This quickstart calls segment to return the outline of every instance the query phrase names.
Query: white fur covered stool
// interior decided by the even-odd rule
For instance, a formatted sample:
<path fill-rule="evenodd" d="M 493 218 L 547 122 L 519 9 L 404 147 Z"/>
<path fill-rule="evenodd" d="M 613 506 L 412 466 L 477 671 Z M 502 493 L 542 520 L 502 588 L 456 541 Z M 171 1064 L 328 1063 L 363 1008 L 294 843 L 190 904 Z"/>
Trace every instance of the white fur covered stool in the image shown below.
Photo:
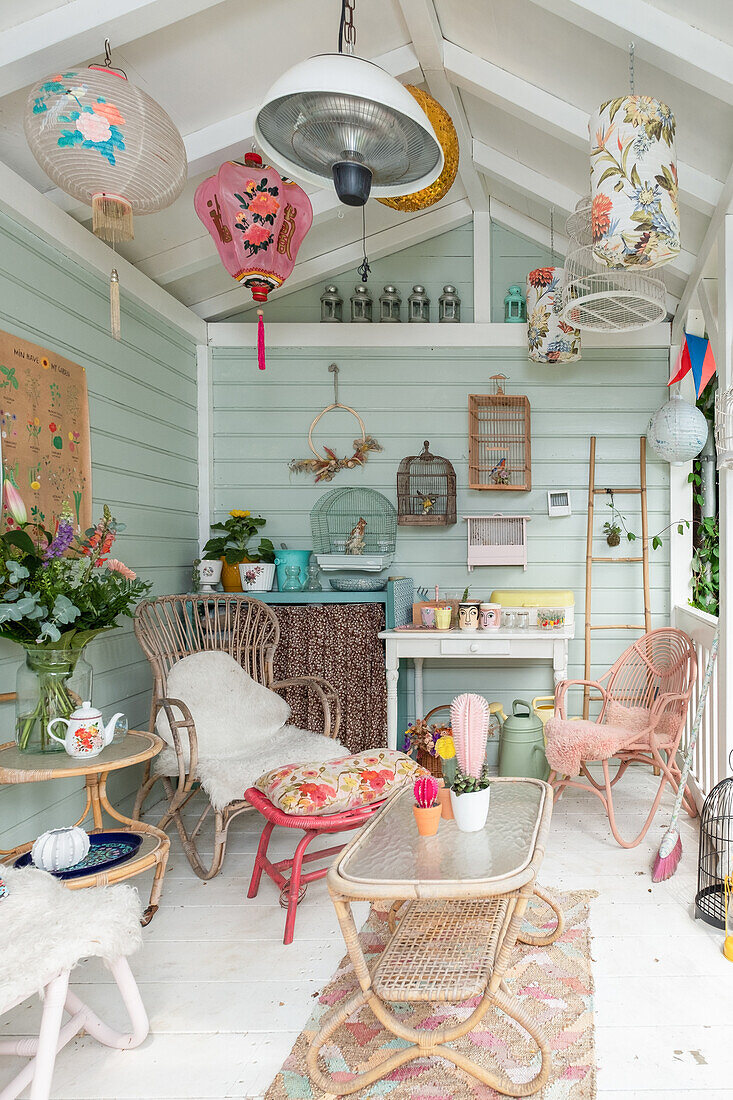
<path fill-rule="evenodd" d="M 123 885 L 77 891 L 68 890 L 50 874 L 33 868 L 13 869 L 1 868 L 8 894 L 0 900 L 0 1013 L 4 1013 L 37 993 L 43 997 L 43 1014 L 38 1038 L 0 1040 L 0 1054 L 25 1056 L 32 1059 L 0 1093 L 0 1100 L 13 1100 L 31 1083 L 30 1100 L 45 1100 L 49 1096 L 56 1053 L 83 1029 L 106 1046 L 122 1049 L 138 1046 L 149 1034 L 148 1018 L 126 957 L 141 947 L 141 906 L 136 889 Z M 132 1031 L 124 1035 L 108 1027 L 68 988 L 70 971 L 90 955 L 104 959 L 116 981 L 129 1016 Z M 72 1017 L 62 1026 L 64 1009 Z"/>

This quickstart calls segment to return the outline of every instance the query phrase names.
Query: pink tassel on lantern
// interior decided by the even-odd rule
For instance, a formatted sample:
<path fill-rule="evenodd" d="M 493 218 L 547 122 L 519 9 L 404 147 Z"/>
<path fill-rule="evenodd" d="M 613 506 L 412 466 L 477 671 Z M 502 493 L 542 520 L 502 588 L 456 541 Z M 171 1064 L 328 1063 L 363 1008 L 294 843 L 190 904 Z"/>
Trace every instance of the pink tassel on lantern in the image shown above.
<path fill-rule="evenodd" d="M 257 345 L 258 363 L 259 370 L 265 370 L 265 342 L 264 329 L 263 310 L 257 309 L 258 321 Z"/>
<path fill-rule="evenodd" d="M 436 805 L 439 787 L 437 780 L 430 776 L 424 776 L 415 781 L 413 790 L 416 807 L 425 808 L 430 808 Z"/>
<path fill-rule="evenodd" d="M 466 693 L 455 698 L 451 705 L 451 726 L 458 765 L 463 774 L 477 778 L 481 776 L 485 761 L 490 713 L 488 702 L 478 694 Z"/>

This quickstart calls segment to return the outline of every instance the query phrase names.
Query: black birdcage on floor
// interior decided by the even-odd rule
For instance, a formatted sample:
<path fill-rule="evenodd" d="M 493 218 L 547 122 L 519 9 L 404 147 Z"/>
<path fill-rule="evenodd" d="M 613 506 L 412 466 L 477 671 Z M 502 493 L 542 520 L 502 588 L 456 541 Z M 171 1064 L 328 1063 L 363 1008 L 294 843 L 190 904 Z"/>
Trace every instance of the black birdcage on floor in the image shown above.
<path fill-rule="evenodd" d="M 722 930 L 725 926 L 725 879 L 733 880 L 733 777 L 728 777 L 716 785 L 707 796 L 701 812 L 698 873 L 698 886 L 695 901 L 695 916 Z M 733 771 L 733 752 L 729 764 Z"/>

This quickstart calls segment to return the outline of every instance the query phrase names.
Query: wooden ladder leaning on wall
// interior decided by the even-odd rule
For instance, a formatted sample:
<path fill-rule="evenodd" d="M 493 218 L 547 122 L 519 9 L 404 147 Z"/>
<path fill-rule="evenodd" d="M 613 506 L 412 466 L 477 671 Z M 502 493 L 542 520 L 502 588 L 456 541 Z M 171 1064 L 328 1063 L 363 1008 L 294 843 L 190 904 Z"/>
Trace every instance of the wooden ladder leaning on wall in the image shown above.
<path fill-rule="evenodd" d="M 610 492 L 607 488 L 597 488 L 595 484 L 596 436 L 590 436 L 590 443 L 586 559 L 585 608 L 585 645 L 584 680 L 591 680 L 591 644 L 592 632 L 598 630 L 635 630 L 647 633 L 651 630 L 647 498 L 646 467 L 646 437 L 641 435 L 639 443 L 639 457 L 640 475 L 638 488 L 613 488 L 613 494 L 639 495 L 641 508 L 641 556 L 593 556 L 593 534 L 595 499 L 597 495 Z M 642 563 L 643 586 L 644 624 L 593 624 L 591 620 L 592 592 L 592 563 L 608 563 L 617 564 Z M 598 701 L 599 697 L 591 697 L 590 689 L 586 684 L 583 695 L 583 718 L 588 720 L 590 701 Z"/>

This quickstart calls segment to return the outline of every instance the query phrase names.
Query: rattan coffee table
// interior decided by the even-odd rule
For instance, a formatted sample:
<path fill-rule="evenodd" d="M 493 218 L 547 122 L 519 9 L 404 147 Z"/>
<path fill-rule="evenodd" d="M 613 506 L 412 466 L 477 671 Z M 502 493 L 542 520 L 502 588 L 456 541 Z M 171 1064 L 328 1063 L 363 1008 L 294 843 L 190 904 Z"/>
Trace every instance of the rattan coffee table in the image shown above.
<path fill-rule="evenodd" d="M 486 828 L 475 834 L 460 833 L 453 821 L 442 821 L 436 837 L 419 838 L 413 821 L 411 789 L 400 790 L 341 854 L 328 873 L 327 883 L 360 988 L 326 1018 L 310 1046 L 307 1062 L 309 1075 L 327 1093 L 342 1095 L 364 1089 L 413 1059 L 432 1055 L 441 1056 L 503 1094 L 520 1097 L 534 1093 L 548 1080 L 551 1054 L 543 1030 L 508 990 L 504 978 L 516 941 L 540 945 L 551 943 L 562 932 L 563 916 L 555 903 L 536 887 L 536 878 L 543 858 L 552 810 L 552 791 L 546 783 L 530 779 L 494 779 Z M 541 1055 L 540 1069 L 531 1080 L 516 1085 L 502 1071 L 490 1072 L 448 1045 L 476 1027 L 491 1006 L 496 1006 L 522 1026 L 536 1043 Z M 335 1081 L 319 1068 L 319 1052 L 337 1028 L 367 1003 L 379 1022 L 396 1036 L 413 1044 L 392 1054 L 347 1082 Z M 480 1004 L 463 1023 L 441 1030 L 423 1030 L 407 1026 L 388 1004 L 404 1002 L 458 1002 L 481 996 Z M 351 900 L 393 901 L 389 922 L 392 936 L 370 972 L 351 913 Z M 519 934 L 526 909 L 534 894 L 555 912 L 556 926 L 552 933 Z"/>
<path fill-rule="evenodd" d="M 157 756 L 165 745 L 161 738 L 149 732 L 130 730 L 121 741 L 115 742 L 91 759 L 73 758 L 63 752 L 44 754 L 21 754 L 14 741 L 0 745 L 0 783 L 10 784 L 45 781 L 64 778 L 85 779 L 86 797 L 83 813 L 75 824 L 80 825 L 91 815 L 92 833 L 103 830 L 103 812 L 123 826 L 116 831 L 140 835 L 142 842 L 137 852 L 122 863 L 107 870 L 68 880 L 64 884 L 70 889 L 118 883 L 155 868 L 149 903 L 144 912 L 141 924 L 147 925 L 157 910 L 170 848 L 170 840 L 166 834 L 152 825 L 124 816 L 109 803 L 106 786 L 108 775 L 112 772 L 145 762 Z M 9 850 L 0 849 L 0 862 L 11 863 L 31 849 L 31 841 Z"/>

